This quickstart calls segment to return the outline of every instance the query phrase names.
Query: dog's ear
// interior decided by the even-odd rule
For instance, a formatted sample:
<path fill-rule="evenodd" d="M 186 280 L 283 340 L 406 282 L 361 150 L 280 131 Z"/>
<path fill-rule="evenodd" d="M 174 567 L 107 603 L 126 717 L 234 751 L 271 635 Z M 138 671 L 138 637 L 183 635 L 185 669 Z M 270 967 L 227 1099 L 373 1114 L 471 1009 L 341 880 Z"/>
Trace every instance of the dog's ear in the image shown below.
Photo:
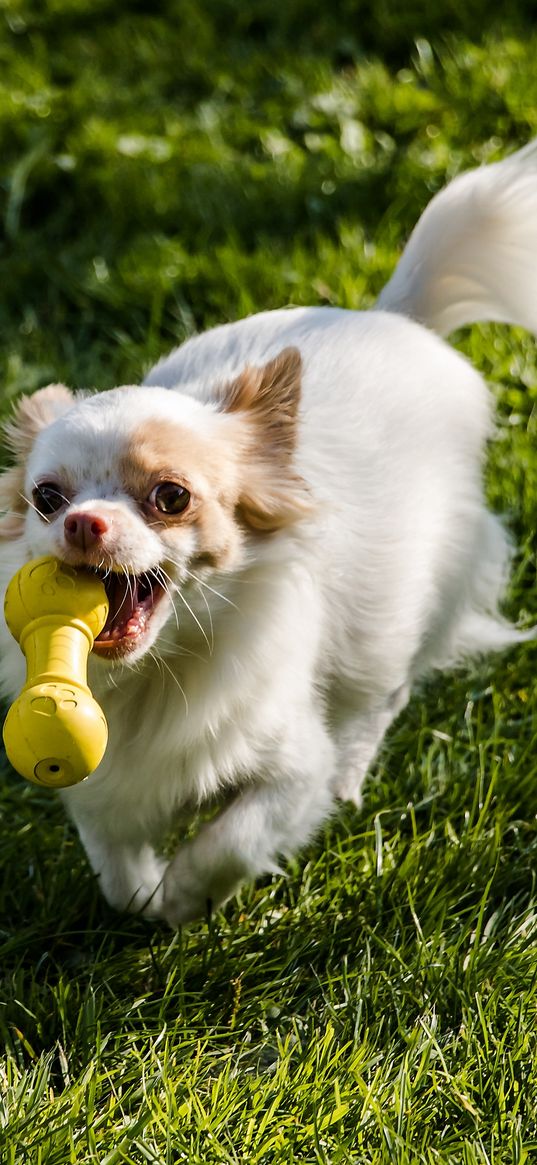
<path fill-rule="evenodd" d="M 60 384 L 51 384 L 39 390 L 31 396 L 23 396 L 16 402 L 12 415 L 3 425 L 4 440 L 17 459 L 26 457 L 30 451 L 38 433 L 74 404 L 74 397 L 68 388 Z"/>
<path fill-rule="evenodd" d="M 258 530 L 270 532 L 288 525 L 307 515 L 311 505 L 306 484 L 293 468 L 293 455 L 297 444 L 302 362 L 298 349 L 289 347 L 261 368 L 248 366 L 225 390 L 221 406 L 226 413 L 237 415 L 242 422 L 246 436 L 241 489 L 238 505 L 239 515 L 246 524 Z"/>
<path fill-rule="evenodd" d="M 22 533 L 24 526 L 24 513 L 26 506 L 23 498 L 24 484 L 24 469 L 22 465 L 15 465 L 2 472 L 0 476 L 0 538 L 11 539 L 18 537 Z"/>
<path fill-rule="evenodd" d="M 12 414 L 3 426 L 4 441 L 10 451 L 14 456 L 14 464 L 0 475 L 0 538 L 14 538 L 19 536 L 23 529 L 26 504 L 23 496 L 25 475 L 25 462 L 38 433 L 69 408 L 75 402 L 71 393 L 64 385 L 54 384 L 41 389 L 31 396 L 23 396 L 16 403 Z"/>
<path fill-rule="evenodd" d="M 297 419 L 301 392 L 301 375 L 302 361 L 298 349 L 290 347 L 285 349 L 274 359 L 261 368 L 247 366 L 237 379 L 228 386 L 225 395 L 225 411 L 231 413 L 247 413 L 249 418 L 257 427 L 259 437 L 263 440 L 266 451 L 289 460 L 295 448 Z"/>

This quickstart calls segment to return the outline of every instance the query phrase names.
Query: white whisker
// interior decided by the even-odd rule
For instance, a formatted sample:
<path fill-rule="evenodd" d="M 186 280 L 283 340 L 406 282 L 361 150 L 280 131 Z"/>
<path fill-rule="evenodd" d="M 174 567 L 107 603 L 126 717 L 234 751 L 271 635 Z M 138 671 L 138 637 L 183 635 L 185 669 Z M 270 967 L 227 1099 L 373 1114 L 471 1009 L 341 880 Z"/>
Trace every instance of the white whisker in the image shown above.
<path fill-rule="evenodd" d="M 126 600 L 128 595 L 130 595 L 132 601 L 133 595 L 133 591 L 132 591 L 128 573 L 126 567 L 122 566 L 122 572 L 125 576 L 127 583 L 126 589 L 122 598 L 120 605 L 114 613 L 114 621 L 121 611 Z"/>
<path fill-rule="evenodd" d="M 107 680 L 108 686 L 118 690 L 118 685 L 113 671 L 108 672 Z"/>
<path fill-rule="evenodd" d="M 0 517 L 13 517 L 22 518 L 24 515 L 22 511 L 18 511 L 7 509 L 0 508 Z"/>
<path fill-rule="evenodd" d="M 47 524 L 50 524 L 50 519 L 44 514 L 42 514 L 32 500 L 28 498 L 25 494 L 19 491 L 19 495 L 27 504 L 31 508 L 37 513 L 39 517 L 43 519 Z"/>
<path fill-rule="evenodd" d="M 214 630 L 212 614 L 208 601 L 203 591 L 200 591 L 201 596 L 205 603 L 208 615 L 209 620 L 211 643 L 210 651 L 212 655 L 214 651 Z"/>
<path fill-rule="evenodd" d="M 166 668 L 172 678 L 179 689 L 184 699 L 186 715 L 188 716 L 189 710 L 188 700 L 185 692 L 177 677 L 165 660 L 154 651 L 150 651 L 149 653 L 156 663 Z"/>
<path fill-rule="evenodd" d="M 178 590 L 177 595 L 191 615 L 198 627 L 207 645 L 210 654 L 212 654 L 212 650 L 210 642 L 204 629 L 200 621 L 180 590 Z"/>
<path fill-rule="evenodd" d="M 61 490 L 54 485 L 55 492 L 56 492 L 66 505 L 70 505 L 72 499 L 67 498 L 66 496 L 62 494 Z M 39 490 L 40 487 L 36 480 L 32 477 L 32 483 L 35 489 Z"/>
<path fill-rule="evenodd" d="M 162 661 L 160 657 L 157 652 L 150 649 L 148 652 L 149 656 L 154 660 L 157 665 L 161 677 L 162 683 L 163 689 L 165 685 L 165 677 L 164 670 L 162 666 Z"/>
<path fill-rule="evenodd" d="M 212 587 L 193 572 L 184 567 L 185 573 L 191 578 L 200 586 L 206 589 L 239 612 L 239 609 L 233 601 L 214 588 Z"/>
<path fill-rule="evenodd" d="M 179 644 L 172 640 L 167 639 L 160 634 L 158 637 L 158 642 L 159 646 L 162 645 L 166 648 L 166 654 L 178 656 L 191 657 L 205 664 L 208 662 L 207 657 L 199 654 L 194 651 Z"/>
<path fill-rule="evenodd" d="M 178 631 L 179 631 L 179 620 L 169 583 L 173 586 L 173 581 L 159 565 L 158 567 L 148 573 L 153 575 L 155 579 L 163 589 L 167 595 L 170 601 L 174 615 Z"/>

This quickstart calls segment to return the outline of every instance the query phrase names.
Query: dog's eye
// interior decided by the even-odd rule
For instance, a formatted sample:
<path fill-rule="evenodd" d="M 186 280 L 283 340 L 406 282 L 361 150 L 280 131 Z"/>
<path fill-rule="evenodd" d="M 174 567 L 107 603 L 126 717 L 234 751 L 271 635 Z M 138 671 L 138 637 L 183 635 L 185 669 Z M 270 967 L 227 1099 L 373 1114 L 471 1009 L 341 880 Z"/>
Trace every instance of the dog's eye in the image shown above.
<path fill-rule="evenodd" d="M 44 482 L 37 486 L 32 491 L 32 496 L 34 505 L 37 511 L 43 516 L 47 516 L 56 512 L 64 506 L 67 500 L 54 483 Z"/>
<path fill-rule="evenodd" d="M 189 504 L 190 498 L 190 493 L 186 488 L 173 482 L 163 482 L 154 488 L 149 498 L 149 503 L 161 512 L 172 515 L 176 515 L 183 512 Z"/>

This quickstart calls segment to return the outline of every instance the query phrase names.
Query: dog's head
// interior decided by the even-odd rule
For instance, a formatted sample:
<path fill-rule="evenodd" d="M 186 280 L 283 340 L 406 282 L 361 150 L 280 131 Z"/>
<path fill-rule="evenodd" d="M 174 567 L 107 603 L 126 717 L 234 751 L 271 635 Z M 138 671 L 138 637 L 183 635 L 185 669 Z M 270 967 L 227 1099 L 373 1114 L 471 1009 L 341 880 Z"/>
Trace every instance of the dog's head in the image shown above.
<path fill-rule="evenodd" d="M 262 368 L 247 367 L 231 384 L 216 386 L 209 402 L 160 388 L 125 387 L 94 395 L 74 395 L 61 385 L 52 385 L 19 402 L 4 431 L 15 462 L 0 478 L 1 537 L 20 541 L 21 559 L 50 553 L 74 566 L 92 568 L 102 574 L 111 606 L 107 624 L 94 646 L 95 652 L 111 661 L 139 658 L 151 645 L 173 610 L 173 592 L 206 571 L 234 571 L 241 566 L 247 541 L 264 538 L 304 517 L 310 509 L 306 485 L 293 469 L 300 390 L 301 359 L 297 349 L 287 349 Z"/>

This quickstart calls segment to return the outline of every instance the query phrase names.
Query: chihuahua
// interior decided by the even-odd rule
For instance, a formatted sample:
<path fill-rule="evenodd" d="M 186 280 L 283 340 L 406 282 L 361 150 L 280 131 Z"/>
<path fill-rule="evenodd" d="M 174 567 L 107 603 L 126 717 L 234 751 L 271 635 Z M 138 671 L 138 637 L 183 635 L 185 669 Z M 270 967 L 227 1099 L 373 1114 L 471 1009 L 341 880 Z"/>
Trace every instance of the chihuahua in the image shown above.
<path fill-rule="evenodd" d="M 493 430 L 488 392 L 480 375 L 441 338 L 463 324 L 488 318 L 537 328 L 537 143 L 505 160 L 462 175 L 435 197 L 425 211 L 374 311 L 356 312 L 331 308 L 287 309 L 263 313 L 192 338 L 153 368 L 143 384 L 92 394 L 53 385 L 19 401 L 4 430 L 13 461 L 0 480 L 0 583 L 3 588 L 22 563 L 44 553 L 103 576 L 110 612 L 90 658 L 90 682 L 110 725 L 105 760 L 85 782 L 61 792 L 108 902 L 178 926 L 226 900 L 242 881 L 273 870 L 315 834 L 340 797 L 359 804 L 361 785 L 388 727 L 406 703 L 413 684 L 433 669 L 449 667 L 471 653 L 502 649 L 532 636 L 507 623 L 497 609 L 508 577 L 511 546 L 500 520 L 486 509 L 481 479 L 484 447 Z M 221 809 L 166 861 L 161 842 L 178 811 L 208 803 L 221 798 Z M 23 656 L 2 624 L 0 680 L 4 696 L 14 698 L 23 682 Z"/>

